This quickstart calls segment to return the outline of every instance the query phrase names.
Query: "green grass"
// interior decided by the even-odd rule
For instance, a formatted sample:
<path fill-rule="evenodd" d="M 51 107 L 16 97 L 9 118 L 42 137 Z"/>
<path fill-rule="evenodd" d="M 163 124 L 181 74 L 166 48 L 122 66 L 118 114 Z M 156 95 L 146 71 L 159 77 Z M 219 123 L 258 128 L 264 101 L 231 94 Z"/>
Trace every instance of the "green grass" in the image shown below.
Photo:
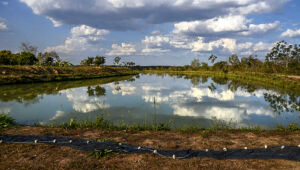
<path fill-rule="evenodd" d="M 112 130 L 119 130 L 138 131 L 147 131 L 145 130 L 152 131 L 157 131 L 162 130 L 169 131 L 171 130 L 171 126 L 168 122 L 166 123 L 161 123 L 157 125 L 145 125 L 147 124 L 142 125 L 138 124 L 132 125 L 128 125 L 124 123 L 120 123 L 119 125 L 115 125 L 110 122 L 109 121 L 104 119 L 102 114 L 99 114 L 101 115 L 97 117 L 95 121 L 86 120 L 84 121 L 77 121 L 73 119 L 70 120 L 70 122 L 66 122 L 58 125 L 54 124 L 50 125 L 50 127 L 59 127 L 65 129 L 91 128 L 92 129 Z"/>
<path fill-rule="evenodd" d="M 257 133 L 265 131 L 288 132 L 294 132 L 300 130 L 300 126 L 295 122 L 286 126 L 279 125 L 272 129 L 266 129 L 260 126 L 248 125 L 250 126 L 237 126 L 237 124 L 233 122 L 228 122 L 220 120 L 214 119 L 211 122 L 209 127 L 204 127 L 200 125 L 186 126 L 185 127 L 171 128 L 171 121 L 166 122 L 155 125 L 154 124 L 150 125 L 142 124 L 144 125 L 135 124 L 137 125 L 128 125 L 124 123 L 117 125 L 111 123 L 107 120 L 104 119 L 102 115 L 98 116 L 94 122 L 89 120 L 83 121 L 77 121 L 72 119 L 68 122 L 57 125 L 53 124 L 48 127 L 59 127 L 65 129 L 80 129 L 87 128 L 91 129 L 110 130 L 121 131 L 119 130 L 134 131 L 178 131 L 184 133 L 192 133 L 201 132 L 202 137 L 208 137 L 212 135 L 212 134 L 216 134 L 220 131 L 237 132 L 252 132 Z"/>
<path fill-rule="evenodd" d="M 5 128 L 9 128 L 14 126 L 16 125 L 14 119 L 9 116 L 5 114 L 0 114 L 0 130 Z"/>
<path fill-rule="evenodd" d="M 184 133 L 193 133 L 200 132 L 202 137 L 206 138 L 214 134 L 216 134 L 220 131 L 237 132 L 253 132 L 257 133 L 265 131 L 284 132 L 294 132 L 300 130 L 300 125 L 295 122 L 290 124 L 286 126 L 278 125 L 273 129 L 266 129 L 262 127 L 258 126 L 243 126 L 237 127 L 236 123 L 223 121 L 221 120 L 213 119 L 209 127 L 204 127 L 200 125 L 189 126 L 181 127 L 173 129 L 172 130 L 170 121 L 164 123 L 160 123 L 156 125 L 137 125 L 139 124 L 133 125 L 127 125 L 123 123 L 119 125 L 115 125 L 104 119 L 102 114 L 96 118 L 96 121 L 92 121 L 88 120 L 84 121 L 77 121 L 71 118 L 70 122 L 57 125 L 55 124 L 43 126 L 39 125 L 34 126 L 61 128 L 66 129 L 85 129 L 83 128 L 106 130 L 113 130 L 117 131 L 121 130 L 132 131 L 178 131 Z M 5 114 L 0 114 L 0 129 L 10 128 L 16 126 L 15 120 L 9 116 Z"/>
<path fill-rule="evenodd" d="M 113 151 L 109 149 L 105 149 L 101 150 L 99 149 L 95 149 L 93 152 L 89 153 L 88 157 L 94 157 L 98 159 L 111 156 L 113 153 Z"/>
<path fill-rule="evenodd" d="M 121 76 L 132 75 L 139 74 L 137 72 L 125 67 L 119 67 L 103 66 L 99 67 L 93 66 L 79 66 L 61 67 L 39 66 L 0 66 L 0 84 L 9 84 L 24 83 L 45 82 L 54 81 L 77 80 L 88 79 L 101 78 Z"/>

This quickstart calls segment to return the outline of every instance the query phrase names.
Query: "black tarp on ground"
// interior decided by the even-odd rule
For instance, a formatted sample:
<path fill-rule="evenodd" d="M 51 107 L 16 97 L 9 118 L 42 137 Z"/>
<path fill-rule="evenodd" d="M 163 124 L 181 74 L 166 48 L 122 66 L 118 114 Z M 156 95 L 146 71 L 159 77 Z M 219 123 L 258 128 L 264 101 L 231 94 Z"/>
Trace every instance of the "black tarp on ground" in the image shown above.
<path fill-rule="evenodd" d="M 176 158 L 185 158 L 200 157 L 198 158 L 208 157 L 222 160 L 223 159 L 247 159 L 251 158 L 260 159 L 283 159 L 287 160 L 300 161 L 300 147 L 296 146 L 284 146 L 283 150 L 280 146 L 274 146 L 266 148 L 268 149 L 263 148 L 235 149 L 227 149 L 227 151 L 201 150 L 163 150 L 151 148 L 147 148 L 118 143 L 110 141 L 98 142 L 94 141 L 90 141 L 82 139 L 65 137 L 45 136 L 38 136 L 16 135 L 8 135 L 4 136 L 0 136 L 0 140 L 2 140 L 2 143 L 12 143 L 29 144 L 33 144 L 36 139 L 38 144 L 47 144 L 64 146 L 68 146 L 75 149 L 91 152 L 96 149 L 101 150 L 108 149 L 114 151 L 112 152 L 129 154 L 136 153 L 152 153 L 154 152 L 158 155 L 173 158 L 174 154 Z M 55 139 L 55 143 L 53 142 Z M 72 142 L 69 141 L 72 140 Z"/>

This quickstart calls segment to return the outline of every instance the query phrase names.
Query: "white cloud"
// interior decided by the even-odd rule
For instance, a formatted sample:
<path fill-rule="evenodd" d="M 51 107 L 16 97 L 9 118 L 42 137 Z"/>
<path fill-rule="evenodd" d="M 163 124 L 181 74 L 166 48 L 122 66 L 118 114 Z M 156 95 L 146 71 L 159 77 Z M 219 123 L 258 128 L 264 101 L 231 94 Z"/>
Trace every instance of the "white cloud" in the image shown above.
<path fill-rule="evenodd" d="M 142 50 L 142 53 L 162 53 L 170 51 L 168 48 L 170 48 L 170 41 L 169 37 L 165 36 L 155 35 L 157 36 L 145 36 L 144 40 L 142 40 L 142 44 L 145 46 Z"/>
<path fill-rule="evenodd" d="M 53 120 L 55 120 L 59 118 L 64 116 L 65 114 L 65 112 L 60 110 L 56 111 L 56 113 L 51 119 L 50 117 L 51 122 Z"/>
<path fill-rule="evenodd" d="M 254 24 L 250 24 L 251 20 L 247 19 L 244 15 L 230 15 L 226 16 L 218 17 L 206 20 L 201 20 L 175 23 L 173 33 L 175 34 L 192 35 L 192 36 L 196 35 L 204 37 L 216 36 L 220 37 L 237 36 L 249 36 L 262 35 L 266 34 L 275 30 L 279 27 L 280 21 L 275 21 L 274 23 L 260 24 L 256 25 Z"/>
<path fill-rule="evenodd" d="M 67 99 L 72 102 L 74 110 L 83 113 L 87 113 L 102 108 L 100 109 L 105 109 L 110 107 L 110 105 L 105 103 L 103 99 L 100 97 L 94 97 L 88 96 L 86 88 L 77 88 L 75 89 L 71 89 L 60 91 L 62 94 L 66 94 Z"/>
<path fill-rule="evenodd" d="M 267 33 L 275 30 L 279 27 L 280 23 L 279 21 L 275 21 L 274 23 L 262 24 L 254 25 L 256 24 L 250 24 L 248 30 L 248 31 L 241 32 L 240 35 L 248 36 L 255 35 L 260 35 L 267 34 Z"/>
<path fill-rule="evenodd" d="M 46 51 L 51 51 L 53 50 L 59 52 L 68 54 L 69 53 L 76 51 L 95 50 L 99 50 L 99 47 L 97 46 L 100 41 L 104 40 L 103 36 L 110 33 L 109 32 L 108 30 L 100 29 L 93 28 L 85 25 L 80 25 L 82 26 L 77 26 L 72 28 L 71 31 L 71 37 L 68 37 L 63 45 L 59 45 L 54 47 L 50 47 L 46 48 Z"/>
<path fill-rule="evenodd" d="M 300 29 L 293 30 L 289 29 L 286 30 L 286 31 L 281 34 L 281 37 L 295 38 L 299 38 L 300 36 Z"/>
<path fill-rule="evenodd" d="M 131 55 L 136 52 L 135 45 L 133 44 L 121 43 L 121 46 L 117 44 L 112 44 L 112 48 L 108 53 L 107 51 L 106 55 L 113 56 L 118 56 Z"/>
<path fill-rule="evenodd" d="M 123 96 L 128 95 L 132 95 L 136 93 L 136 87 L 135 87 L 128 83 L 121 83 L 117 86 L 121 89 L 117 90 L 116 90 L 114 85 L 112 84 L 109 85 L 109 87 L 113 89 L 112 92 L 114 94 L 119 94 L 119 93 Z"/>
<path fill-rule="evenodd" d="M 0 17 L 0 31 L 4 31 L 8 30 L 8 28 L 5 22 L 5 19 Z"/>
<path fill-rule="evenodd" d="M 148 0 L 96 0 L 91 1 L 81 0 L 66 0 L 62 1 L 52 0 L 20 0 L 32 9 L 35 14 L 43 15 L 50 19 L 55 25 L 62 24 L 62 23 L 72 25 L 86 25 L 97 28 L 112 30 L 134 30 L 157 24 L 177 22 L 202 20 L 209 19 L 221 16 L 232 15 L 245 15 L 258 13 L 264 13 L 274 11 L 282 7 L 288 0 L 248 0 L 244 1 L 238 0 L 175 0 L 162 0 L 158 1 Z"/>
<path fill-rule="evenodd" d="M 7 4 L 8 6 L 8 2 L 7 1 L 3 1 L 2 4 L 6 6 Z"/>
<path fill-rule="evenodd" d="M 215 33 L 235 32 L 240 31 L 247 30 L 247 25 L 250 21 L 244 16 L 240 15 L 233 16 L 229 16 L 212 18 L 213 19 L 195 21 L 174 23 L 175 28 L 173 32 L 177 34 L 192 34 L 201 35 L 201 36 L 210 34 Z"/>
<path fill-rule="evenodd" d="M 248 115 L 246 114 L 244 109 L 238 108 L 227 108 L 214 106 L 208 109 L 202 111 L 200 110 L 193 110 L 196 108 L 190 108 L 184 107 L 180 105 L 179 106 L 175 105 L 173 107 L 174 111 L 174 115 L 184 116 L 203 117 L 208 119 L 212 119 L 215 118 L 218 120 L 222 120 L 228 122 L 241 122 L 245 119 L 247 119 Z"/>

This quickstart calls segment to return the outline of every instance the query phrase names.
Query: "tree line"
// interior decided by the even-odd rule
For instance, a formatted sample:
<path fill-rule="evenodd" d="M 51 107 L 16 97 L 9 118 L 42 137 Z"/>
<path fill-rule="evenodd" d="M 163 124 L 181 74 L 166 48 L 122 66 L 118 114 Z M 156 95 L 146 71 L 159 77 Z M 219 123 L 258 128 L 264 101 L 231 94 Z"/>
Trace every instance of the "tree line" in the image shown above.
<path fill-rule="evenodd" d="M 285 73 L 300 74 L 300 44 L 295 44 L 293 45 L 289 44 L 285 41 L 281 41 L 276 43 L 276 45 L 272 48 L 271 52 L 267 53 L 264 61 L 258 59 L 256 55 L 251 55 L 248 57 L 244 57 L 240 58 L 235 54 L 231 55 L 226 61 L 221 61 L 215 62 L 218 57 L 213 54 L 207 59 L 213 64 L 210 68 L 208 64 L 197 59 L 192 60 L 190 66 L 186 66 L 186 69 L 199 70 L 197 69 L 207 70 L 228 72 L 229 71 L 249 71 L 271 73 Z"/>
<path fill-rule="evenodd" d="M 43 52 L 38 52 L 38 48 L 27 43 L 21 43 L 20 50 L 22 52 L 13 53 L 9 50 L 1 50 L 0 53 L 0 65 L 32 65 L 53 66 L 69 66 L 73 65 L 71 63 L 67 61 L 63 61 L 58 54 L 54 51 L 47 52 L 41 53 Z"/>
<path fill-rule="evenodd" d="M 106 60 L 107 59 L 103 56 L 97 56 L 95 57 L 89 57 L 86 59 L 81 60 L 80 65 L 87 66 L 100 66 L 105 64 Z M 118 56 L 114 58 L 113 62 L 115 66 L 120 66 L 131 67 L 135 66 L 135 63 L 133 62 L 127 62 L 123 61 L 121 64 L 121 57 Z"/>

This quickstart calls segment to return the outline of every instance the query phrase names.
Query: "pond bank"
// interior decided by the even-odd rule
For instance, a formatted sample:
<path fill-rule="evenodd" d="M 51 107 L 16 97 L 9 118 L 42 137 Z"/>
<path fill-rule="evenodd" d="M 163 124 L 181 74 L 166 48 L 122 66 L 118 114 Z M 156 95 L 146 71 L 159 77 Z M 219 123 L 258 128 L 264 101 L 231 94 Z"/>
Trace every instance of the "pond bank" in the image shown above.
<path fill-rule="evenodd" d="M 266 160 L 252 159 L 238 160 L 234 159 L 222 160 L 217 160 L 210 158 L 196 158 L 180 160 L 175 160 L 160 157 L 149 154 L 142 155 L 138 154 L 126 155 L 128 154 L 119 154 L 104 158 L 98 160 L 92 157 L 87 157 L 89 153 L 61 146 L 39 145 L 7 144 L 0 144 L 1 151 L 0 156 L 0 168 L 13 168 L 22 167 L 47 169 L 53 167 L 78 169 L 83 168 L 89 169 L 92 168 L 115 168 L 130 169 L 134 168 L 143 169 L 157 169 L 161 167 L 188 169 L 211 168 L 213 169 L 222 167 L 232 169 L 248 168 L 253 169 L 264 169 L 277 168 L 294 169 L 300 166 L 299 162 L 276 159 Z M 108 140 L 139 146 L 154 148 L 178 150 L 183 149 L 203 150 L 204 149 L 221 150 L 225 147 L 229 149 L 242 148 L 246 147 L 251 148 L 261 148 L 265 145 L 272 146 L 291 145 L 296 146 L 300 144 L 300 135 L 299 131 L 290 132 L 268 131 L 263 131 L 258 133 L 247 131 L 232 131 L 220 130 L 208 137 L 202 135 L 205 131 L 186 133 L 171 131 L 114 131 L 91 129 L 74 129 L 68 130 L 60 128 L 22 126 L 3 130 L 0 135 L 34 135 L 61 136 L 77 138 L 81 138 L 89 140 Z"/>
<path fill-rule="evenodd" d="M 279 89 L 284 90 L 295 91 L 298 95 L 300 92 L 300 81 L 299 76 L 289 75 L 285 75 L 271 74 L 255 72 L 229 72 L 227 73 L 215 71 L 179 71 L 159 70 L 143 70 L 145 71 L 141 71 L 145 74 L 153 74 L 162 75 L 160 74 L 176 75 L 180 76 L 183 75 L 192 77 L 193 76 L 206 76 L 224 78 L 232 80 L 254 83 L 258 85 L 260 85 L 267 88 L 270 87 L 275 87 Z"/>
<path fill-rule="evenodd" d="M 23 83 L 46 82 L 54 81 L 75 80 L 87 79 L 102 78 L 120 76 L 133 75 L 138 73 L 128 68 L 122 67 L 117 67 L 103 66 L 99 67 L 89 66 L 81 66 L 59 67 L 35 66 L 0 66 L 0 84 L 8 84 Z"/>

